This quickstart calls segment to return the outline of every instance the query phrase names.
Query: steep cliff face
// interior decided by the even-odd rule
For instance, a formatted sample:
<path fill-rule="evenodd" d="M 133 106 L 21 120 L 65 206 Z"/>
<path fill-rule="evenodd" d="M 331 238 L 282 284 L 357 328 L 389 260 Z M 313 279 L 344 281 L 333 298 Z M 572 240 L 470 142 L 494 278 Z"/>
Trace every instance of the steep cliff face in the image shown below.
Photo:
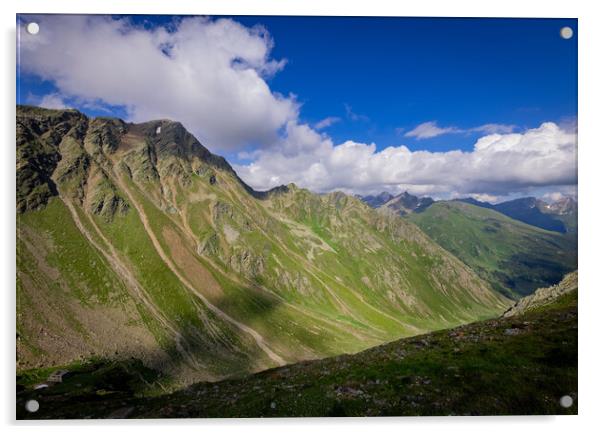
<path fill-rule="evenodd" d="M 178 123 L 164 120 L 132 125 L 116 119 L 90 119 L 75 111 L 17 107 L 17 293 L 18 368 L 56 365 L 96 355 L 118 359 L 136 357 L 180 382 L 215 379 L 301 360 L 357 351 L 401 337 L 499 315 L 509 304 L 468 268 L 429 239 L 411 222 L 375 211 L 356 199 L 338 192 L 320 196 L 292 185 L 257 193 L 244 184 L 224 159 L 212 154 Z"/>

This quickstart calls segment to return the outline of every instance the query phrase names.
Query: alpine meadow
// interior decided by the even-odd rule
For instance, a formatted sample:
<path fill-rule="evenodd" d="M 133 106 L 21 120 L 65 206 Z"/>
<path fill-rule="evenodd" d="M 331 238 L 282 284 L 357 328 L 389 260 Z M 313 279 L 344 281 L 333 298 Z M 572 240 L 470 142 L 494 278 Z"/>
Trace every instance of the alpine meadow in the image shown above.
<path fill-rule="evenodd" d="M 536 87 L 509 100 L 503 88 L 532 81 L 528 68 L 492 78 L 470 86 L 459 76 L 472 70 L 469 53 L 489 52 L 479 42 L 462 40 L 464 34 L 481 35 L 510 60 L 520 56 L 501 35 L 507 26 L 545 45 L 532 67 L 544 68 L 559 56 L 576 57 L 576 40 L 559 36 L 561 26 L 576 28 L 576 20 L 450 19 L 313 17 L 214 17 L 18 15 L 18 87 L 16 113 L 16 366 L 18 419 L 577 414 L 577 272 L 576 121 L 571 84 L 553 74 Z M 441 90 L 440 100 L 422 99 L 417 89 L 437 93 L 438 74 L 445 72 L 453 85 L 462 86 L 467 107 L 451 109 L 456 90 Z M 443 41 L 463 53 L 457 60 L 441 46 L 440 68 L 417 53 Z M 415 65 L 379 54 L 376 45 L 415 57 Z M 490 97 L 504 110 L 477 106 L 483 90 L 493 88 Z M 333 43 L 320 54 L 307 48 L 315 36 Z M 305 43 L 291 37 L 308 26 L 316 30 Z M 412 31 L 416 40 L 388 38 Z M 546 109 L 526 110 L 534 104 L 547 104 Z M 483 70 L 494 61 L 483 54 Z M 39 33 L 29 31 L 32 22 L 39 23 Z M 334 32 L 348 35 L 349 40 L 335 39 Z M 576 70 L 565 72 L 576 81 Z"/>

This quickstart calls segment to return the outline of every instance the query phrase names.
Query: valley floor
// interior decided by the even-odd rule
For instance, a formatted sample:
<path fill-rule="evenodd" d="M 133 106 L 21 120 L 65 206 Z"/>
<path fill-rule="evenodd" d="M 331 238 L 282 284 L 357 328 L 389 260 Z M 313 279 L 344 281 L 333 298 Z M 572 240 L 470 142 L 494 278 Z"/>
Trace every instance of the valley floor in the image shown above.
<path fill-rule="evenodd" d="M 99 361 L 73 368 L 73 375 L 60 384 L 40 390 L 32 390 L 34 384 L 51 370 L 23 372 L 17 379 L 17 419 L 119 418 L 191 418 L 323 416 L 512 415 L 555 414 L 577 414 L 577 291 L 572 291 L 550 305 L 519 316 L 489 320 L 398 341 L 373 348 L 357 354 L 304 362 L 273 369 L 245 377 L 213 383 L 200 383 L 173 393 L 161 394 L 157 375 L 136 361 L 112 362 Z M 25 409 L 25 402 L 34 398 L 41 404 L 38 412 L 29 414 Z M 564 409 L 559 402 L 564 395 L 572 396 L 573 406 Z"/>

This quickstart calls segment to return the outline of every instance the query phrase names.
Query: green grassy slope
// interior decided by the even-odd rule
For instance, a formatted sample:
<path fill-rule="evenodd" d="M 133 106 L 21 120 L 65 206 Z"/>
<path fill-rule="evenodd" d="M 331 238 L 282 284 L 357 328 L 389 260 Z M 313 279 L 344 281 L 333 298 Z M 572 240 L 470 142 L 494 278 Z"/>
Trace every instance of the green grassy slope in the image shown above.
<path fill-rule="evenodd" d="M 513 297 L 531 294 L 536 288 L 554 284 L 561 280 L 564 274 L 577 268 L 577 247 L 575 233 L 561 234 L 534 227 L 512 219 L 492 210 L 456 201 L 436 202 L 422 213 L 408 215 L 408 219 L 416 224 L 436 242 L 467 264 L 501 293 Z"/>
<path fill-rule="evenodd" d="M 272 417 L 331 416 L 456 415 L 506 415 L 577 414 L 577 289 L 560 296 L 553 302 L 524 314 L 469 324 L 453 329 L 400 340 L 352 355 L 344 355 L 277 368 L 242 378 L 213 383 L 200 383 L 172 394 L 162 394 L 151 388 L 140 388 L 140 377 L 153 381 L 157 374 L 144 369 L 138 376 L 136 362 L 97 362 L 71 368 L 75 374 L 62 385 L 39 391 L 31 391 L 31 385 L 43 378 L 46 372 L 30 371 L 18 379 L 21 391 L 17 393 L 17 417 L 29 419 L 66 418 Z M 24 411 L 24 403 L 33 397 L 41 403 L 40 411 L 33 414 Z M 573 399 L 573 405 L 567 409 L 560 405 L 560 398 L 566 395 Z M 121 375 L 122 382 L 113 381 Z"/>
<path fill-rule="evenodd" d="M 466 266 L 419 231 L 414 225 L 395 216 L 386 216 L 341 193 L 319 196 L 293 186 L 261 195 L 243 184 L 225 160 L 210 153 L 177 122 L 157 121 L 135 125 L 112 119 L 89 119 L 77 112 L 18 107 L 17 176 L 22 184 L 17 192 L 18 286 L 18 371 L 67 364 L 94 356 L 114 361 L 135 357 L 180 384 L 246 374 L 287 363 L 358 351 L 395 339 L 498 315 L 510 304 Z"/>

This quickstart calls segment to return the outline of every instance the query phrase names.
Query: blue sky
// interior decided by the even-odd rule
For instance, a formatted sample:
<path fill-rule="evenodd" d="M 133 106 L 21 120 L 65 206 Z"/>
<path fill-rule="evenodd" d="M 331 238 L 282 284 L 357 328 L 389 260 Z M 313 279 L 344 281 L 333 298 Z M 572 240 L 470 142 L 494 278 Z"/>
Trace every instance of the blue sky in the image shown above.
<path fill-rule="evenodd" d="M 464 137 L 442 136 L 429 141 L 400 138 L 396 131 L 400 127 L 408 131 L 421 122 L 436 120 L 442 125 L 453 125 L 466 128 L 489 123 L 515 124 L 521 127 L 534 127 L 545 121 L 575 116 L 577 109 L 577 37 L 567 41 L 559 37 L 559 30 L 566 25 L 576 30 L 576 20 L 486 19 L 346 18 L 309 18 L 250 17 L 238 19 L 249 26 L 258 23 L 266 25 L 275 40 L 274 57 L 289 59 L 286 68 L 271 80 L 272 88 L 283 93 L 295 92 L 303 103 L 303 118 L 313 122 L 332 115 L 345 119 L 328 130 L 339 141 L 349 138 L 365 142 L 373 141 L 381 146 L 392 144 L 407 143 L 419 148 L 440 150 L 471 147 L 475 134 Z M 354 122 L 346 117 L 345 104 L 370 120 Z"/>
<path fill-rule="evenodd" d="M 196 119 L 187 118 L 185 124 L 204 139 L 208 147 L 240 165 L 242 174 L 251 177 L 250 171 L 241 166 L 259 165 L 263 154 L 284 149 L 292 142 L 291 119 L 297 127 L 304 125 L 336 146 L 347 141 L 374 146 L 373 155 L 387 148 L 405 146 L 413 152 L 422 150 L 437 154 L 455 150 L 471 152 L 477 140 L 490 133 L 524 133 L 548 121 L 560 126 L 576 121 L 577 111 L 577 21 L 573 19 L 451 19 L 429 18 L 246 17 L 213 17 L 210 22 L 220 22 L 219 18 L 228 18 L 238 23 L 255 38 L 254 26 L 263 26 L 269 34 L 265 60 L 244 60 L 256 69 L 265 69 L 268 61 L 285 61 L 273 71 L 259 74 L 276 100 L 281 95 L 290 106 L 282 119 L 270 112 L 265 118 L 273 121 L 274 139 L 265 131 L 249 135 L 239 134 L 223 146 L 216 144 L 215 134 L 205 133 L 200 116 L 199 126 L 191 125 Z M 18 81 L 18 103 L 37 103 L 50 94 L 64 104 L 75 107 L 91 115 L 112 115 L 139 121 L 143 112 L 152 115 L 155 111 L 141 108 L 139 100 L 129 100 L 103 94 L 101 88 L 96 95 L 77 87 L 81 80 L 70 72 L 37 64 L 24 67 Z M 180 18 L 153 16 L 134 16 L 127 19 L 129 29 L 142 29 L 150 34 L 161 28 L 183 35 Z M 356 189 L 351 182 L 325 183 L 315 189 L 324 190 L 336 188 L 363 191 L 396 186 L 393 180 Z M 538 180 L 534 186 L 522 181 L 504 193 L 513 194 L 546 187 Z M 440 130 L 424 137 L 410 132 L 425 123 Z M 560 37 L 560 29 L 567 26 L 573 29 L 575 35 L 569 40 Z M 556 180 L 544 191 L 567 187 L 567 179 Z M 480 187 L 474 193 L 501 194 L 503 189 Z M 88 23 L 83 23 L 80 32 L 101 31 Z M 401 176 L 398 188 L 416 185 L 414 180 L 408 183 Z M 49 27 L 59 35 L 58 25 L 47 17 Z M 256 181 L 257 187 L 267 187 L 270 181 Z M 318 162 L 326 158 L 316 150 Z M 22 22 L 30 21 L 32 17 L 23 15 Z M 26 59 L 30 48 L 20 55 Z"/>

